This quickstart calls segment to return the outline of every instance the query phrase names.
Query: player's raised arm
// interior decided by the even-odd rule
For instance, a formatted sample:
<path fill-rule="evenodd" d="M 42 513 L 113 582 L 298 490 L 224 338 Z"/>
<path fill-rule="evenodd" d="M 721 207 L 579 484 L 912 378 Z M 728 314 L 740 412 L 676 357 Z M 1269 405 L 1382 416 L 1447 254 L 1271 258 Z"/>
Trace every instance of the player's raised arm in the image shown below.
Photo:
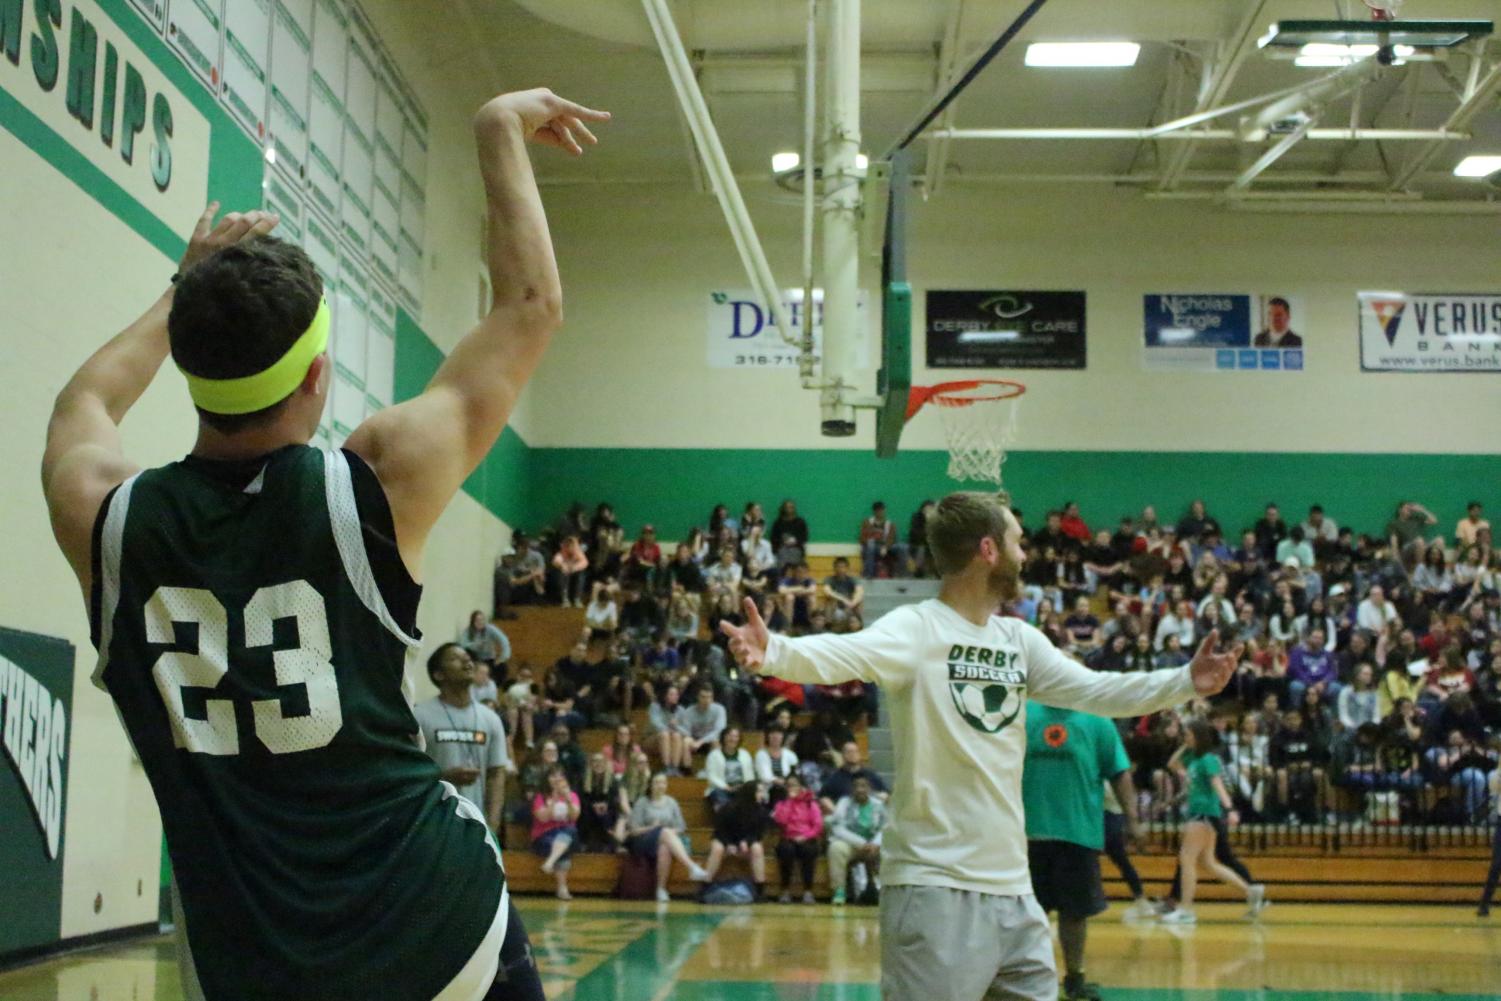
<path fill-rule="evenodd" d="M 1207 696 L 1219 692 L 1227 684 L 1239 660 L 1240 646 L 1224 654 L 1215 654 L 1218 632 L 1210 633 L 1189 665 L 1143 673 L 1119 674 L 1093 671 L 1068 658 L 1035 629 L 1028 628 L 1024 634 L 1029 666 L 1029 695 L 1046 705 L 1077 710 L 1115 718 L 1148 714 L 1186 701 L 1195 695 Z"/>
<path fill-rule="evenodd" d="M 742 667 L 789 681 L 807 684 L 839 684 L 856 680 L 897 687 L 909 682 L 916 657 L 912 649 L 914 631 L 910 628 L 911 608 L 896 609 L 875 625 L 856 633 L 840 635 L 828 634 L 790 638 L 769 632 L 753 600 L 745 599 L 746 625 L 738 626 L 723 621 L 720 628 L 729 639 L 731 652 Z M 905 623 L 910 627 L 904 631 L 900 626 Z"/>
<path fill-rule="evenodd" d="M 169 353 L 167 322 L 173 299 L 174 286 L 168 286 L 138 319 L 107 342 L 84 363 L 59 393 L 49 422 L 41 474 L 54 534 L 87 594 L 91 585 L 90 551 L 93 525 L 103 500 L 113 488 L 138 471 L 138 467 L 124 456 L 118 425 L 153 380 Z M 182 273 L 216 250 L 271 232 L 279 218 L 267 212 L 228 213 L 216 225 L 213 221 L 220 204 L 210 202 L 196 224 L 177 270 Z"/>
<path fill-rule="evenodd" d="M 416 573 L 428 532 L 457 490 L 494 444 L 562 318 L 562 294 L 548 226 L 526 148 L 527 140 L 577 154 L 596 141 L 586 124 L 607 121 L 610 115 L 568 101 L 543 88 L 500 95 L 476 113 L 473 124 L 488 208 L 488 265 L 494 301 L 490 312 L 456 345 L 421 396 L 372 416 L 351 435 L 346 446 L 372 465 L 391 502 L 401 554 L 409 569 Z"/>

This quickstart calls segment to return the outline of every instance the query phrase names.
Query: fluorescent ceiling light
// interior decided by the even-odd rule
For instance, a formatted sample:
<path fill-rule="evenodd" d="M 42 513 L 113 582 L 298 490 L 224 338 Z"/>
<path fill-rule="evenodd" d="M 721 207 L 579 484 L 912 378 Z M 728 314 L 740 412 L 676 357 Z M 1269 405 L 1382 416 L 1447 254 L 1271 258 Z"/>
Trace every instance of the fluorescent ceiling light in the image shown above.
<path fill-rule="evenodd" d="M 1377 55 L 1381 47 L 1371 44 L 1360 44 L 1350 45 L 1326 43 L 1310 43 L 1301 47 L 1294 61 L 1298 67 L 1340 67 Z M 1401 65 L 1403 60 L 1414 55 L 1416 50 L 1411 45 L 1395 45 L 1393 49 L 1394 65 Z"/>
<path fill-rule="evenodd" d="M 1501 170 L 1501 155 L 1470 155 L 1463 160 L 1454 168 L 1454 176 L 1465 178 L 1485 178 Z"/>
<path fill-rule="evenodd" d="M 1065 67 L 1086 68 L 1135 66 L 1139 55 L 1141 45 L 1131 42 L 1036 42 L 1028 46 L 1025 62 L 1028 67 Z"/>
<path fill-rule="evenodd" d="M 801 165 L 800 153 L 788 151 L 774 153 L 771 162 L 773 173 L 780 174 L 797 170 Z M 858 171 L 865 171 L 868 167 L 868 155 L 861 153 L 856 153 L 855 166 Z"/>

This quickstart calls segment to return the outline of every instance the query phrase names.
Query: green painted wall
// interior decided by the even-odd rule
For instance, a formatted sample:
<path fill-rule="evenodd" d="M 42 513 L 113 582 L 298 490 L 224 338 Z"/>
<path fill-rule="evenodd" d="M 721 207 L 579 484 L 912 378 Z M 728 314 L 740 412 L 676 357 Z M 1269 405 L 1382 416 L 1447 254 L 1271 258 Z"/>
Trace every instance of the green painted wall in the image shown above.
<path fill-rule="evenodd" d="M 1408 496 L 1428 505 L 1448 533 L 1470 499 L 1481 499 L 1493 512 L 1501 508 L 1501 456 L 1272 453 L 1014 452 L 1005 465 L 1005 483 L 1031 523 L 1049 507 L 1076 499 L 1091 526 L 1112 527 L 1120 516 L 1154 503 L 1162 518 L 1176 518 L 1199 496 L 1230 532 L 1255 521 L 1268 501 L 1278 502 L 1287 521 L 1301 521 L 1311 503 L 1320 503 L 1338 523 L 1363 531 L 1380 531 L 1398 500 Z M 549 523 L 575 499 L 590 505 L 609 499 L 629 533 L 649 519 L 665 539 L 680 539 L 691 525 L 705 525 L 713 504 L 724 501 L 737 515 L 748 499 L 760 500 L 770 519 L 782 498 L 795 498 L 816 542 L 852 542 L 872 500 L 884 500 L 903 529 L 910 514 L 924 498 L 941 496 L 956 485 L 946 477 L 947 454 L 935 451 L 902 452 L 893 460 L 878 460 L 869 452 L 842 450 L 721 450 L 532 448 L 526 462 L 530 485 L 526 519 L 513 525 L 536 528 Z"/>

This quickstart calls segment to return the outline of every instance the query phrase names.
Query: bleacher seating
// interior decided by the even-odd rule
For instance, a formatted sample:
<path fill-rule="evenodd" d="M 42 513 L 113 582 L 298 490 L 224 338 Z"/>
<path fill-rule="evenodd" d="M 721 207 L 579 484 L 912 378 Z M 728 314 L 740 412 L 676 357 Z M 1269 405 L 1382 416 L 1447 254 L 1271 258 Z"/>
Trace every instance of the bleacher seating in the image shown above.
<path fill-rule="evenodd" d="M 1430 846 L 1419 854 L 1399 847 L 1346 845 L 1334 850 L 1314 845 L 1289 845 L 1238 849 L 1258 880 L 1265 882 L 1272 900 L 1375 902 L 1460 902 L 1470 900 L 1484 877 L 1488 855 L 1483 846 L 1476 843 L 1456 847 Z M 518 618 L 501 623 L 512 641 L 516 661 L 532 663 L 539 683 L 554 662 L 570 650 L 583 627 L 581 610 L 550 607 L 518 608 Z M 530 851 L 527 827 L 513 824 L 506 828 L 506 865 L 510 887 L 517 893 L 552 894 L 553 880 L 539 870 L 541 860 Z M 712 834 L 712 819 L 704 794 L 705 783 L 696 777 L 671 778 L 669 790 L 682 806 L 694 856 L 703 859 Z M 616 854 L 582 854 L 575 855 L 568 885 L 575 894 L 611 894 L 616 887 L 622 857 Z M 1152 895 L 1164 892 L 1176 864 L 1170 837 L 1159 836 L 1133 858 Z M 1238 900 L 1234 891 L 1216 881 L 1200 879 L 1199 894 L 1204 900 Z M 588 753 L 603 747 L 612 738 L 609 729 L 597 728 L 580 732 L 579 741 Z M 1127 899 L 1127 891 L 1108 861 L 1102 860 L 1106 892 L 1114 899 Z M 677 898 L 691 898 L 699 888 L 675 868 L 669 891 Z M 823 900 L 829 893 L 826 859 L 819 860 L 814 890 Z M 726 859 L 724 877 L 748 875 L 748 865 L 744 859 Z M 645 735 L 646 710 L 638 709 L 631 714 L 639 735 Z M 771 852 L 776 834 L 768 839 L 768 873 L 774 887 L 777 874 Z M 817 576 L 832 572 L 832 557 L 813 557 L 809 563 L 826 561 L 827 566 L 813 568 Z M 746 733 L 744 742 L 753 753 L 761 744 L 760 733 Z M 856 726 L 856 737 L 864 750 L 869 744 L 866 730 Z"/>

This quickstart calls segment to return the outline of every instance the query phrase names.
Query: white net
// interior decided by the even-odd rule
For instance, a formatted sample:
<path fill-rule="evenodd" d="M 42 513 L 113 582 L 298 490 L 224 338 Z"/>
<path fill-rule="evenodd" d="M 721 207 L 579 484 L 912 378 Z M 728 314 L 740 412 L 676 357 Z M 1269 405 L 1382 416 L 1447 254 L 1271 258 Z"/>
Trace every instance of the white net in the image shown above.
<path fill-rule="evenodd" d="M 999 489 L 1002 483 L 1002 468 L 1007 450 L 1016 438 L 1021 395 L 1000 399 L 995 398 L 1001 386 L 982 384 L 972 389 L 935 393 L 931 400 L 938 410 L 944 429 L 950 457 L 948 476 L 959 481 L 982 481 L 992 483 Z"/>

